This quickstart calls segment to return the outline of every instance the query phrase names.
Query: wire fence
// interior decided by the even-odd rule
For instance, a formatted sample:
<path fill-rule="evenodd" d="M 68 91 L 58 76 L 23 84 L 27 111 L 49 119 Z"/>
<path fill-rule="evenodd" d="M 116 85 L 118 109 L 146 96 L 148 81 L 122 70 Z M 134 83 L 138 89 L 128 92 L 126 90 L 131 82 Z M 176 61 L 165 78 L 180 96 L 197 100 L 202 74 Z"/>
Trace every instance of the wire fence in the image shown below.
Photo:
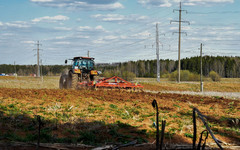
<path fill-rule="evenodd" d="M 202 147 L 202 150 L 204 150 L 206 146 L 206 141 L 208 137 L 208 134 L 210 134 L 213 139 L 219 148 L 219 149 L 223 150 L 223 149 L 220 143 L 223 143 L 215 137 L 212 131 L 205 120 L 206 116 L 203 115 L 197 108 L 193 108 L 193 112 L 192 116 L 193 120 L 193 130 L 194 130 L 193 134 L 193 138 L 192 149 L 195 150 L 200 150 Z M 162 150 L 163 148 L 164 143 L 163 142 L 164 138 L 164 134 L 165 130 L 166 120 L 162 120 L 161 138 L 160 145 L 159 142 L 159 115 L 157 101 L 155 100 L 153 100 L 152 105 L 156 110 L 156 131 L 157 129 L 156 138 L 156 150 Z M 196 120 L 198 116 L 203 123 L 206 128 L 206 130 L 203 130 L 201 133 L 199 140 L 198 146 L 196 148 L 197 131 L 197 127 Z M 205 135 L 205 139 L 203 139 L 204 133 Z M 203 140 L 203 144 L 201 144 L 202 142 Z"/>

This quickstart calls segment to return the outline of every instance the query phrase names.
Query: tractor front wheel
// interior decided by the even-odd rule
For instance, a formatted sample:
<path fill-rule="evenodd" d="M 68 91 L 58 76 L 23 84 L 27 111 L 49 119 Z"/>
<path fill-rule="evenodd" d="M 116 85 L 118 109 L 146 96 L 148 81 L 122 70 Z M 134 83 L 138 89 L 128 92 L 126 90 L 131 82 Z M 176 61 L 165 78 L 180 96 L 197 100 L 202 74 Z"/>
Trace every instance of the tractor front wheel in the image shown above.
<path fill-rule="evenodd" d="M 92 75 L 90 75 L 90 81 L 94 81 L 94 76 Z"/>

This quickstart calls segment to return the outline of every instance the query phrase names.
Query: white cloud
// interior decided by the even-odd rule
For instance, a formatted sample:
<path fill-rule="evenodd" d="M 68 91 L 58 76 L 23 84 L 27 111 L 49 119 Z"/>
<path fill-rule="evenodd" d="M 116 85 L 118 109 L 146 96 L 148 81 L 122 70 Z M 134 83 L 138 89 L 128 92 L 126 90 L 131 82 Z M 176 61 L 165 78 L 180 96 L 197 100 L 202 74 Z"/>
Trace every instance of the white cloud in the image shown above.
<path fill-rule="evenodd" d="M 80 31 L 87 31 L 93 29 L 89 26 L 79 26 L 77 30 Z"/>
<path fill-rule="evenodd" d="M 36 22 L 34 23 L 39 22 L 53 22 L 64 21 L 69 20 L 69 17 L 61 15 L 56 15 L 58 16 L 49 17 L 51 16 L 46 16 L 38 18 L 33 19 L 32 22 Z"/>
<path fill-rule="evenodd" d="M 73 28 L 63 27 L 54 27 L 55 30 L 66 31 L 71 31 L 72 29 Z"/>
<path fill-rule="evenodd" d="M 8 27 L 24 28 L 29 28 L 30 26 L 30 25 L 24 22 L 25 23 L 21 22 L 14 22 L 10 23 L 8 22 L 4 24 Z"/>
<path fill-rule="evenodd" d="M 101 37 L 96 40 L 93 40 L 93 43 L 98 44 L 102 44 L 107 43 L 112 40 L 115 40 L 120 39 L 118 36 L 110 35 L 102 37 Z"/>
<path fill-rule="evenodd" d="M 94 18 L 98 19 L 102 21 L 121 21 L 125 19 L 126 18 L 122 15 L 116 14 L 109 14 L 105 15 L 99 14 L 95 14 L 97 15 L 92 15 L 92 18 Z"/>
<path fill-rule="evenodd" d="M 192 29 L 191 26 L 183 26 L 182 29 L 185 30 L 191 30 Z"/>
<path fill-rule="evenodd" d="M 97 39 L 99 40 L 93 40 L 92 42 L 95 44 L 103 44 L 107 42 L 102 39 Z"/>
<path fill-rule="evenodd" d="M 179 0 L 138 0 L 138 3 L 142 4 L 143 6 L 150 7 L 170 7 L 174 4 L 177 4 L 181 1 Z M 233 0 L 184 0 L 183 3 L 183 5 L 193 6 L 196 5 L 206 5 L 210 4 L 225 3 L 232 3 L 235 1 Z"/>
<path fill-rule="evenodd" d="M 95 28 L 88 26 L 80 26 L 76 29 L 79 31 L 107 31 L 100 25 L 96 26 Z"/>
<path fill-rule="evenodd" d="M 133 36 L 141 38 L 145 38 L 150 36 L 152 34 L 148 31 L 143 31 L 145 32 L 141 32 L 133 35 Z"/>
<path fill-rule="evenodd" d="M 90 36 L 77 35 L 76 37 L 75 35 L 75 38 L 86 39 L 90 38 Z"/>
<path fill-rule="evenodd" d="M 118 39 L 118 36 L 108 35 L 110 36 L 105 36 L 104 39 L 109 40 L 113 40 Z"/>
<path fill-rule="evenodd" d="M 60 42 L 56 42 L 53 44 L 62 45 L 68 45 L 72 43 L 66 41 L 62 41 Z"/>
<path fill-rule="evenodd" d="M 2 36 L 13 36 L 15 34 L 11 33 L 3 33 Z"/>
<path fill-rule="evenodd" d="M 54 39 L 59 40 L 63 40 L 63 39 L 67 40 L 68 38 L 68 40 L 71 39 L 86 39 L 90 38 L 90 36 L 78 35 L 70 35 L 66 36 L 58 36 L 53 39 L 56 40 Z M 52 40 L 52 39 L 51 38 L 51 40 Z"/>
<path fill-rule="evenodd" d="M 52 2 L 54 0 L 30 0 L 33 2 Z"/>
<path fill-rule="evenodd" d="M 37 42 L 33 41 L 21 41 L 21 43 L 28 44 L 35 44 Z"/>
<path fill-rule="evenodd" d="M 235 1 L 233 0 L 186 0 L 186 2 L 193 2 L 191 3 L 196 2 L 207 2 L 205 3 L 209 2 L 220 3 L 228 2 L 232 2 L 231 3 Z"/>
<path fill-rule="evenodd" d="M 187 3 L 184 3 L 184 5 L 189 6 L 195 6 L 197 4 L 193 3 L 189 3 L 191 2 Z"/>
<path fill-rule="evenodd" d="M 142 16 L 133 14 L 131 15 L 126 15 L 126 16 L 118 14 L 95 14 L 97 15 L 92 15 L 91 17 L 96 19 L 100 21 L 107 22 L 115 22 L 121 24 L 132 22 L 144 22 L 148 21 L 149 17 L 147 16 Z"/>
<path fill-rule="evenodd" d="M 139 3 L 145 6 L 149 6 L 160 7 L 171 7 L 172 6 L 172 2 L 174 1 L 170 0 L 138 0 Z"/>
<path fill-rule="evenodd" d="M 178 27 L 171 27 L 168 29 L 173 30 L 178 30 Z"/>
<path fill-rule="evenodd" d="M 95 29 L 98 30 L 104 30 L 104 28 L 100 25 L 98 26 L 96 26 Z"/>
<path fill-rule="evenodd" d="M 124 7 L 121 3 L 117 2 L 119 0 L 103 0 L 99 1 L 87 0 L 29 0 L 32 2 L 38 4 L 42 6 L 49 7 L 66 8 L 70 9 L 71 10 L 110 10 L 123 9 Z"/>
<path fill-rule="evenodd" d="M 10 27 L 19 28 L 28 28 L 32 26 L 28 23 L 23 21 L 15 21 L 13 22 L 5 22 L 7 23 L 0 22 L 0 26 Z"/>
<path fill-rule="evenodd" d="M 79 22 L 83 20 L 81 18 L 77 18 L 76 21 Z"/>
<path fill-rule="evenodd" d="M 57 36 L 56 39 L 59 40 L 60 39 L 64 39 L 68 37 L 66 36 Z"/>

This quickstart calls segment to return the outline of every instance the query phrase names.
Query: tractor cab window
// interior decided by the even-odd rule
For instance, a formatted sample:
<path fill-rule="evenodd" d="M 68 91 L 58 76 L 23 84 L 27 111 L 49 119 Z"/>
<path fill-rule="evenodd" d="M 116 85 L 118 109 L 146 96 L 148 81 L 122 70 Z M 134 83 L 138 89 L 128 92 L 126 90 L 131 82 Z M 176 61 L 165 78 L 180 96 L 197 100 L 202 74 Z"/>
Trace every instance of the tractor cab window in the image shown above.
<path fill-rule="evenodd" d="M 90 70 L 93 69 L 94 64 L 92 60 L 89 60 L 88 63 L 88 67 Z"/>
<path fill-rule="evenodd" d="M 94 66 L 94 62 L 91 60 L 80 60 L 78 64 L 78 65 L 80 69 L 85 69 L 92 70 Z"/>
<path fill-rule="evenodd" d="M 78 60 L 74 60 L 74 66 L 78 66 L 79 63 Z"/>
<path fill-rule="evenodd" d="M 87 61 L 85 60 L 81 60 L 80 65 L 79 63 L 80 68 L 83 68 L 81 69 L 86 68 L 87 70 Z"/>

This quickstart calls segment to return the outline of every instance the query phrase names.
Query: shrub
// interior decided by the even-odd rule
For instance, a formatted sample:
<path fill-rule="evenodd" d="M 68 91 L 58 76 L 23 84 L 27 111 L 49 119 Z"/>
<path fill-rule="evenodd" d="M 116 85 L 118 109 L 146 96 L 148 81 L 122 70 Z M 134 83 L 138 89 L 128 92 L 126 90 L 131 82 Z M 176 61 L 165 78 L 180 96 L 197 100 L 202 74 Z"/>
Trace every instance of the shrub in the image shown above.
<path fill-rule="evenodd" d="M 169 81 L 177 81 L 178 74 L 177 71 L 172 72 L 169 76 Z"/>
<path fill-rule="evenodd" d="M 131 81 L 135 79 L 136 77 L 136 75 L 132 72 L 125 71 L 122 73 L 123 74 L 119 76 L 128 81 Z"/>
<path fill-rule="evenodd" d="M 170 74 L 168 72 L 166 73 L 161 74 L 161 78 L 169 78 L 170 76 Z"/>
<path fill-rule="evenodd" d="M 218 75 L 219 74 L 214 71 L 212 71 L 209 73 L 209 77 L 213 80 L 212 81 L 216 82 L 221 80 L 221 77 Z"/>
<path fill-rule="evenodd" d="M 136 76 L 133 72 L 125 71 L 120 71 L 122 72 L 112 70 L 110 71 L 105 71 L 103 74 L 104 77 L 109 78 L 114 76 L 118 76 L 128 81 L 131 81 L 135 79 L 136 77 Z"/>
<path fill-rule="evenodd" d="M 111 71 L 104 71 L 102 75 L 104 77 L 109 78 L 117 75 L 117 72 Z"/>
<path fill-rule="evenodd" d="M 181 70 L 180 75 L 180 80 L 183 81 L 199 81 L 200 79 L 200 75 L 193 73 L 189 72 L 191 71 L 185 70 Z M 178 73 L 179 72 L 176 71 L 172 72 L 169 76 L 169 81 L 177 81 L 178 77 Z"/>

